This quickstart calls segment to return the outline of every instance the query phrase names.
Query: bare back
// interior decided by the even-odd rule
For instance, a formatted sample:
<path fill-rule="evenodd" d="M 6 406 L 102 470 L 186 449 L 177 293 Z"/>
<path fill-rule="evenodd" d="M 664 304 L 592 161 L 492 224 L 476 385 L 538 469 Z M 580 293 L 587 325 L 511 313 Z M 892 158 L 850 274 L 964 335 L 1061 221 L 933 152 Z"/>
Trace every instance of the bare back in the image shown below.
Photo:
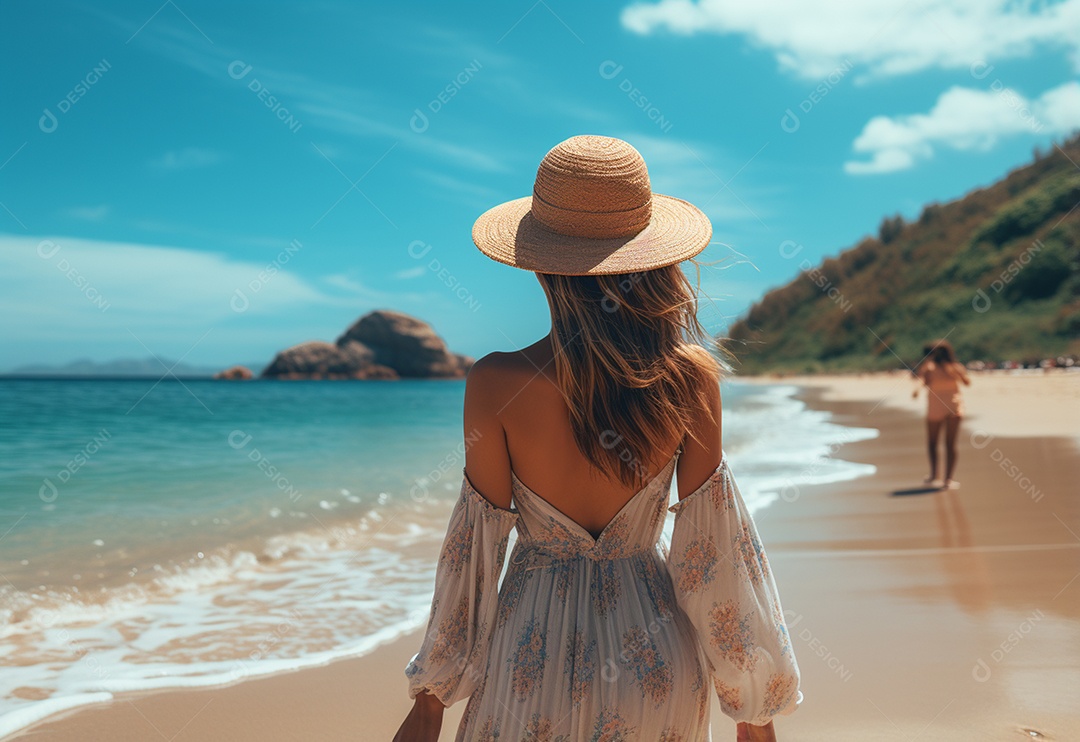
<path fill-rule="evenodd" d="M 555 380 L 553 357 L 549 337 L 516 352 L 491 354 L 498 372 L 490 375 L 498 389 L 488 391 L 499 400 L 494 404 L 503 428 L 512 472 L 528 488 L 596 537 L 637 492 L 631 491 L 620 481 L 608 478 L 583 457 L 574 441 L 567 405 Z M 681 441 L 686 447 L 679 461 L 678 476 L 680 497 L 700 486 L 720 461 L 720 429 L 714 425 L 710 432 L 695 431 L 698 437 L 716 444 L 703 447 L 688 438 L 670 441 L 663 449 L 653 452 L 652 460 L 639 462 L 647 480 L 655 476 L 671 461 Z M 719 420 L 719 392 L 717 388 L 715 412 Z"/>

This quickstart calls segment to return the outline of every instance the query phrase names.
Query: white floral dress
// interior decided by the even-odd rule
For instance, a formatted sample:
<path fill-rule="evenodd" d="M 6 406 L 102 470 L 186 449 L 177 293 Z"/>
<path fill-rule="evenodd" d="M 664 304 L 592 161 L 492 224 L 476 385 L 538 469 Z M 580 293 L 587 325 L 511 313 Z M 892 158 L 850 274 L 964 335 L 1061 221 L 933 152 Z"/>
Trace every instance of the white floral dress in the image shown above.
<path fill-rule="evenodd" d="M 475 490 L 464 471 L 461 494 L 452 512 L 437 566 L 436 587 L 424 642 L 406 668 L 410 698 L 425 689 L 448 705 L 469 697 L 455 740 L 578 742 L 697 742 L 709 739 L 709 693 L 717 693 L 722 711 L 734 720 L 764 724 L 777 714 L 791 714 L 802 700 L 799 671 L 768 559 L 724 455 L 710 478 L 691 494 L 667 507 L 679 450 L 655 478 L 631 498 L 597 538 L 512 476 L 514 506 L 508 510 L 494 506 Z M 518 534 L 501 587 L 498 583 L 511 529 Z M 669 550 L 661 537 L 667 510 L 676 513 Z"/>

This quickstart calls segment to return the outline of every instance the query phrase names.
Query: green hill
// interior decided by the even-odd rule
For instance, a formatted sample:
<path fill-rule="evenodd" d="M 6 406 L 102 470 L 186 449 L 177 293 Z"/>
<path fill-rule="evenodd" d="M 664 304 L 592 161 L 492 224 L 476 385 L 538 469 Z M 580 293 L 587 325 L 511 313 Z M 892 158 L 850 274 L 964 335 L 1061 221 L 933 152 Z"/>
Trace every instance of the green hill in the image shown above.
<path fill-rule="evenodd" d="M 816 267 L 804 263 L 800 276 L 784 287 L 769 292 L 729 329 L 729 344 L 743 373 L 828 371 L 898 368 L 918 362 L 925 342 L 947 335 L 962 361 L 1031 361 L 1048 357 L 1080 354 L 1080 133 L 1044 154 L 1036 150 L 1032 163 L 1011 171 L 1003 180 L 948 203 L 926 205 L 917 221 L 908 223 L 899 216 L 883 220 L 877 237 L 869 237 Z M 779 249 L 795 253 L 798 248 L 790 244 Z"/>

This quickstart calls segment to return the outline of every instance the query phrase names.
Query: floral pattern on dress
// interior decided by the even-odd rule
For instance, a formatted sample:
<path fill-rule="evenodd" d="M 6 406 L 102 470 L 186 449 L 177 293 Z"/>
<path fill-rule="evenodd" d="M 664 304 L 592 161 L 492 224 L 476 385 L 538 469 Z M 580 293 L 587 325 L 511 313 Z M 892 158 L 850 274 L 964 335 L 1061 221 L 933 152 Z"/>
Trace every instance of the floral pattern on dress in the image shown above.
<path fill-rule="evenodd" d="M 709 538 L 698 538 L 688 543 L 681 556 L 681 560 L 678 564 L 679 574 L 678 588 L 684 592 L 694 592 L 702 589 L 712 581 L 716 575 L 719 557 L 715 546 Z"/>
<path fill-rule="evenodd" d="M 556 597 L 560 600 L 566 600 L 570 592 L 570 588 L 574 585 L 576 576 L 578 572 L 578 561 L 569 559 L 561 559 L 552 563 L 550 567 L 553 573 L 555 579 L 554 588 Z"/>
<path fill-rule="evenodd" d="M 451 613 L 440 623 L 428 657 L 428 661 L 435 664 L 440 664 L 452 659 L 454 655 L 460 652 L 467 640 L 469 625 L 469 609 L 470 605 L 467 593 L 462 595 Z"/>
<path fill-rule="evenodd" d="M 770 676 L 766 686 L 765 694 L 760 717 L 770 717 L 776 714 L 790 702 L 793 693 L 797 687 L 797 679 L 792 675 L 785 673 L 775 673 Z"/>
<path fill-rule="evenodd" d="M 557 735 L 555 733 L 554 725 L 550 718 L 543 715 L 538 712 L 532 715 L 521 739 L 521 742 L 572 742 L 570 736 L 561 734 Z"/>
<path fill-rule="evenodd" d="M 710 495 L 714 506 L 717 510 L 724 511 L 732 510 L 736 508 L 735 499 L 735 495 L 725 460 L 714 474 L 715 479 L 714 486 L 710 486 Z"/>
<path fill-rule="evenodd" d="M 697 711 L 699 724 L 705 721 L 709 706 L 709 700 L 708 690 L 705 681 L 705 671 L 700 663 L 695 663 L 695 669 L 694 682 L 691 689 L 697 700 Z"/>
<path fill-rule="evenodd" d="M 603 530 L 591 548 L 593 559 L 612 559 L 628 556 L 634 551 L 639 550 L 639 546 L 630 543 L 630 524 L 626 512 L 617 515 Z"/>
<path fill-rule="evenodd" d="M 512 616 L 528 583 L 530 572 L 514 565 L 508 568 L 499 596 L 496 623 L 497 627 L 502 627 Z"/>
<path fill-rule="evenodd" d="M 628 742 L 636 737 L 636 728 L 625 720 L 618 712 L 611 709 L 602 709 L 598 714 L 594 724 L 592 736 L 589 738 L 589 742 Z"/>
<path fill-rule="evenodd" d="M 544 514 L 537 513 L 540 519 L 539 523 L 529 523 L 529 540 L 531 544 L 555 558 L 577 558 L 592 545 L 591 537 L 569 526 L 554 513 L 554 507 L 534 493 L 519 480 L 512 470 L 511 475 L 513 498 L 530 502 L 537 498 L 545 509 Z"/>
<path fill-rule="evenodd" d="M 462 670 L 463 674 L 468 674 L 478 683 L 485 675 L 485 659 L 489 648 L 488 633 L 488 624 L 485 619 L 476 624 L 474 641 Z"/>
<path fill-rule="evenodd" d="M 735 600 L 728 600 L 722 603 L 714 602 L 708 616 L 710 629 L 709 642 L 726 660 L 743 672 L 752 671 L 756 666 L 758 657 L 755 652 L 754 633 L 751 613 L 742 614 Z"/>
<path fill-rule="evenodd" d="M 669 508 L 676 516 L 667 566 L 680 606 L 693 624 L 708 663 L 704 665 L 725 714 L 737 720 L 762 725 L 782 710 L 787 714 L 801 702 L 798 666 L 768 559 L 753 520 L 724 456 L 706 484 Z M 715 562 L 708 553 L 710 545 L 715 553 Z"/>
<path fill-rule="evenodd" d="M 742 522 L 735 539 L 735 549 L 741 557 L 746 574 L 754 585 L 760 585 L 764 579 L 769 576 L 769 567 L 767 557 L 761 542 L 748 522 Z"/>
<path fill-rule="evenodd" d="M 476 715 L 484 696 L 489 676 L 486 672 L 481 679 L 477 687 L 473 692 L 466 703 L 466 707 L 462 718 L 461 729 L 470 724 Z"/>
<path fill-rule="evenodd" d="M 471 523 L 465 521 L 461 526 L 448 534 L 440 554 L 439 560 L 440 564 L 444 564 L 450 573 L 460 573 L 465 568 L 469 561 L 473 550 L 473 528 Z"/>
<path fill-rule="evenodd" d="M 610 560 L 596 561 L 593 566 L 590 592 L 594 611 L 599 616 L 604 616 L 615 607 L 622 593 L 621 579 L 614 563 Z"/>
<path fill-rule="evenodd" d="M 507 661 L 511 666 L 511 683 L 515 697 L 519 700 L 525 700 L 536 690 L 544 673 L 547 655 L 546 636 L 538 620 L 533 619 L 524 626 L 517 640 L 517 647 Z"/>
<path fill-rule="evenodd" d="M 677 606 L 676 598 L 674 594 L 670 576 L 661 567 L 649 552 L 642 552 L 639 558 L 635 558 L 633 564 L 634 575 L 643 586 L 655 612 L 663 620 L 668 620 L 672 618 Z"/>
<path fill-rule="evenodd" d="M 673 689 L 673 674 L 655 643 L 642 626 L 632 626 L 624 632 L 622 639 L 622 655 L 628 664 L 642 692 L 643 697 L 649 697 L 658 706 L 667 700 Z"/>
<path fill-rule="evenodd" d="M 498 541 L 496 548 L 496 553 L 492 565 L 491 584 L 497 585 L 499 577 L 502 572 L 509 541 L 509 532 Z"/>
<path fill-rule="evenodd" d="M 663 478 L 634 496 L 597 538 L 513 478 L 516 510 L 498 509 L 468 486 L 455 508 L 442 557 L 424 647 L 407 670 L 411 688 L 426 688 L 446 703 L 469 698 L 455 742 L 480 739 L 502 742 L 630 742 L 688 742 L 706 737 L 713 691 L 727 715 L 761 725 L 800 699 L 798 670 L 768 562 L 749 514 L 724 459 L 705 487 L 667 509 L 672 479 Z M 519 536 L 502 586 L 497 586 L 512 528 Z M 668 509 L 677 514 L 669 550 L 661 536 Z M 614 626 L 621 632 L 609 638 L 604 632 Z M 608 670 L 623 674 L 615 684 Z"/>
<path fill-rule="evenodd" d="M 669 727 L 662 731 L 658 742 L 684 742 L 684 736 L 674 727 Z"/>
<path fill-rule="evenodd" d="M 742 707 L 741 693 L 738 687 L 732 686 L 717 678 L 714 678 L 714 686 L 723 711 L 728 714 L 740 711 Z"/>
<path fill-rule="evenodd" d="M 570 695 L 574 706 L 579 705 L 584 699 L 592 686 L 595 677 L 597 640 L 593 637 L 586 643 L 583 631 L 577 628 L 567 639 L 564 675 L 569 678 Z"/>
<path fill-rule="evenodd" d="M 577 558 L 592 545 L 588 536 L 574 531 L 564 523 L 553 517 L 549 517 L 548 526 L 548 532 L 545 539 L 541 542 L 547 551 L 556 557 L 567 558 Z"/>
<path fill-rule="evenodd" d="M 500 726 L 499 721 L 490 716 L 485 719 L 479 730 L 476 738 L 477 742 L 499 742 L 500 738 Z"/>
<path fill-rule="evenodd" d="M 781 650 L 784 655 L 793 655 L 793 649 L 787 624 L 781 607 L 778 601 L 773 604 L 772 620 L 781 639 Z"/>
<path fill-rule="evenodd" d="M 494 506 L 473 488 L 463 468 L 461 492 L 451 511 L 436 565 L 435 591 L 421 649 L 405 668 L 410 697 L 426 690 L 448 706 L 471 695 L 482 677 L 490 642 L 489 627 L 495 615 L 498 598 L 498 578 L 510 532 L 519 523 L 519 512 Z"/>
<path fill-rule="evenodd" d="M 482 522 L 496 524 L 502 522 L 514 523 L 519 517 L 519 512 L 512 509 L 508 510 L 495 505 L 473 487 L 463 467 L 462 498 L 478 512 Z"/>

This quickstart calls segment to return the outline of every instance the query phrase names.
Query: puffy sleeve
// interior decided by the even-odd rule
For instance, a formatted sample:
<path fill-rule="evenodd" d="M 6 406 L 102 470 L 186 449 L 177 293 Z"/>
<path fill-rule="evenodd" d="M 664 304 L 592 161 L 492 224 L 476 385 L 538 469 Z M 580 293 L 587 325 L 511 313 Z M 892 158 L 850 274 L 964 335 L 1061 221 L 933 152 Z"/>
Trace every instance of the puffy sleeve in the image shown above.
<path fill-rule="evenodd" d="M 667 564 L 679 606 L 690 618 L 710 666 L 710 676 L 724 713 L 736 721 L 765 726 L 777 714 L 792 714 L 802 701 L 799 670 L 776 586 L 763 545 L 724 455 L 709 479 L 696 490 L 668 508 L 675 516 Z"/>
<path fill-rule="evenodd" d="M 518 510 L 498 508 L 481 495 L 472 485 L 463 467 L 461 492 L 451 514 L 436 568 L 435 589 L 425 635 L 421 647 L 405 667 L 410 700 L 423 690 L 435 694 L 446 707 L 471 695 L 484 673 L 489 643 L 489 631 L 497 608 L 498 582 L 503 566 L 509 535 L 519 516 Z"/>

